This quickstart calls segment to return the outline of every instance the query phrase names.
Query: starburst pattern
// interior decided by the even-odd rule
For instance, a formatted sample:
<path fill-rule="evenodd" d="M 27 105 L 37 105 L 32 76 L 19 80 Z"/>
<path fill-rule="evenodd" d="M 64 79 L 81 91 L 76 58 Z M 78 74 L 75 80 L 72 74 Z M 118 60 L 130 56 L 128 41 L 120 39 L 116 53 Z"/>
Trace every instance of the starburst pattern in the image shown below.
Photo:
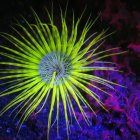
<path fill-rule="evenodd" d="M 5 57 L 10 60 L 0 62 L 1 67 L 5 65 L 11 67 L 4 69 L 0 69 L 1 76 L 0 79 L 2 83 L 0 86 L 7 85 L 7 88 L 0 93 L 0 97 L 6 96 L 11 94 L 18 93 L 16 97 L 1 110 L 0 115 L 1 115 L 14 106 L 17 105 L 17 107 L 12 111 L 15 111 L 19 106 L 20 108 L 16 115 L 22 111 L 23 113 L 19 122 L 19 129 L 23 123 L 36 109 L 41 103 L 42 105 L 37 112 L 38 113 L 41 111 L 47 102 L 49 95 L 51 98 L 50 110 L 48 116 L 48 139 L 51 123 L 52 113 L 55 105 L 57 109 L 56 117 L 57 121 L 57 127 L 58 129 L 59 115 L 59 104 L 61 100 L 63 104 L 66 123 L 67 131 L 67 135 L 69 132 L 69 117 L 68 112 L 72 114 L 79 125 L 80 125 L 77 118 L 71 98 L 73 98 L 76 103 L 86 122 L 88 123 L 88 119 L 84 110 L 81 105 L 82 102 L 91 109 L 95 113 L 83 94 L 87 94 L 97 101 L 99 105 L 105 109 L 102 102 L 100 101 L 99 96 L 87 87 L 85 85 L 89 85 L 107 94 L 110 94 L 90 82 L 91 81 L 104 85 L 112 89 L 114 89 L 113 85 L 120 85 L 89 73 L 90 72 L 96 70 L 109 70 L 116 71 L 116 67 L 106 67 L 92 66 L 91 64 L 96 62 L 103 58 L 114 55 L 123 53 L 125 52 L 121 52 L 111 53 L 112 49 L 114 51 L 116 48 L 109 49 L 104 51 L 97 52 L 97 49 L 102 46 L 104 39 L 109 35 L 105 35 L 107 30 L 103 30 L 100 34 L 95 33 L 88 38 L 86 36 L 88 32 L 91 28 L 95 21 L 93 21 L 89 18 L 86 23 L 78 40 L 78 27 L 82 16 L 75 22 L 73 15 L 71 34 L 68 34 L 68 30 L 66 22 L 66 17 L 61 13 L 62 32 L 60 32 L 58 28 L 54 23 L 53 18 L 48 12 L 48 15 L 50 20 L 50 24 L 47 24 L 41 21 L 35 12 L 33 12 L 37 24 L 31 24 L 24 19 L 27 26 L 27 28 L 19 23 L 17 25 L 23 33 L 14 28 L 13 28 L 20 38 L 14 36 L 6 33 L 1 33 L 1 37 L 2 36 L 13 44 L 15 46 L 13 48 L 0 45 L 0 47 L 3 51 L 0 52 L 0 55 Z M 96 45 L 96 47 L 92 48 Z"/>

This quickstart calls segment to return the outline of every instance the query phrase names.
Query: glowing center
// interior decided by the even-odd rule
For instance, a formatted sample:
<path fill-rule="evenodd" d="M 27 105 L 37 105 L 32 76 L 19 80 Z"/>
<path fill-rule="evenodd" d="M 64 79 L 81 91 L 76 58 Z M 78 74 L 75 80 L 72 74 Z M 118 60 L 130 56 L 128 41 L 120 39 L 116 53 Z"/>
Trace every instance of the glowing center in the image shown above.
<path fill-rule="evenodd" d="M 40 62 L 39 67 L 39 73 L 41 77 L 46 83 L 50 83 L 52 79 L 54 71 L 55 73 L 56 71 L 55 81 L 54 79 L 54 84 L 59 85 L 61 81 L 62 82 L 63 82 L 63 78 L 64 78 L 69 74 L 70 70 L 70 59 L 65 55 L 61 53 L 57 52 L 54 52 L 50 53 L 44 56 Z"/>

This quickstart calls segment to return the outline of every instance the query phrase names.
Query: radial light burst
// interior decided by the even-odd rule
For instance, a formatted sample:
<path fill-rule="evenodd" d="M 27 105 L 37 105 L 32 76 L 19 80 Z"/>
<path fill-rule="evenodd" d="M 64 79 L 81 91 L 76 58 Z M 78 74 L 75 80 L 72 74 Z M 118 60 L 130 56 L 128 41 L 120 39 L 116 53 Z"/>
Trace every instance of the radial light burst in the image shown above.
<path fill-rule="evenodd" d="M 61 101 L 63 105 L 66 125 L 67 129 L 67 133 L 69 136 L 69 113 L 73 114 L 73 116 L 79 125 L 80 125 L 77 118 L 72 101 L 74 100 L 78 107 L 86 122 L 89 123 L 88 118 L 81 104 L 83 103 L 91 109 L 95 113 L 90 104 L 86 99 L 84 94 L 88 95 L 95 99 L 101 107 L 105 108 L 98 95 L 86 86 L 89 85 L 95 88 L 104 93 L 109 94 L 96 85 L 92 84 L 91 80 L 92 81 L 99 83 L 112 89 L 114 89 L 114 85 L 122 86 L 118 84 L 94 75 L 89 73 L 95 70 L 107 70 L 116 71 L 116 67 L 107 67 L 93 66 L 92 64 L 96 62 L 104 63 L 101 59 L 106 57 L 124 53 L 122 52 L 110 53 L 117 48 L 114 48 L 97 52 L 97 49 L 103 44 L 104 40 L 109 34 L 105 35 L 107 30 L 103 30 L 100 34 L 96 33 L 87 38 L 87 34 L 93 25 L 95 21 L 93 21 L 89 18 L 86 23 L 79 38 L 79 33 L 78 29 L 82 16 L 75 22 L 73 14 L 73 18 L 71 32 L 68 33 L 68 28 L 66 22 L 66 14 L 63 15 L 61 11 L 61 19 L 62 27 L 60 32 L 58 27 L 54 24 L 53 17 L 48 12 L 48 16 L 50 20 L 49 24 L 42 22 L 35 12 L 33 12 L 36 22 L 35 24 L 31 24 L 24 19 L 26 27 L 18 23 L 17 25 L 20 31 L 13 27 L 14 31 L 18 34 L 18 37 L 5 33 L 1 33 L 1 36 L 8 40 L 8 41 L 14 45 L 11 47 L 0 45 L 1 50 L 0 55 L 5 57 L 7 61 L 0 61 L 0 68 L 7 66 L 8 67 L 4 69 L 0 69 L 1 78 L 0 78 L 1 86 L 7 86 L 7 88 L 0 93 L 0 97 L 10 95 L 16 93 L 16 97 L 1 110 L 0 115 L 1 115 L 11 108 L 15 106 L 14 112 L 19 106 L 21 110 L 18 110 L 16 115 L 22 112 L 22 115 L 19 121 L 19 128 L 37 108 L 39 105 L 41 109 L 38 109 L 36 114 L 40 112 L 43 108 L 47 102 L 48 98 L 51 98 L 50 110 L 48 116 L 48 140 L 50 130 L 52 114 L 53 110 L 56 106 L 57 111 L 56 112 L 57 127 L 59 132 L 59 105 Z"/>

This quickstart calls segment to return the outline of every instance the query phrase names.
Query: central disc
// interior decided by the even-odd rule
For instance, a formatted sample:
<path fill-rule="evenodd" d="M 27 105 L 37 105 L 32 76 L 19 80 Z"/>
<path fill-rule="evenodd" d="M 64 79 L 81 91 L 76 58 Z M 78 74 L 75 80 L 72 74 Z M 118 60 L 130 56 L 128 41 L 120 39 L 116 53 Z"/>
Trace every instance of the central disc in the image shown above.
<path fill-rule="evenodd" d="M 63 81 L 63 77 L 64 78 L 69 74 L 70 70 L 70 61 L 69 57 L 61 53 L 57 52 L 54 52 L 50 53 L 44 56 L 40 62 L 39 67 L 39 73 L 41 77 L 46 83 L 50 83 L 54 72 L 56 72 L 55 81 L 54 79 L 54 84 L 58 85 Z"/>

